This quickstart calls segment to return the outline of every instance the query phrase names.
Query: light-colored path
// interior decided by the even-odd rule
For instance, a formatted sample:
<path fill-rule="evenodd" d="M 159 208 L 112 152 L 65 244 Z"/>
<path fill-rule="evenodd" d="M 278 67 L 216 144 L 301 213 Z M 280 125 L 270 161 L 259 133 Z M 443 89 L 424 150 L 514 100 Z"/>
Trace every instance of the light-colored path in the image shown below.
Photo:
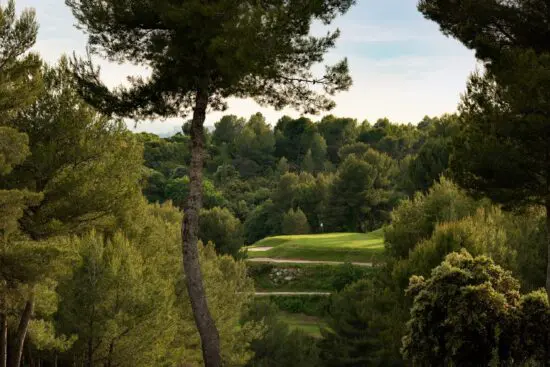
<path fill-rule="evenodd" d="M 268 251 L 274 248 L 272 247 L 255 247 L 253 248 L 248 248 L 247 251 L 252 252 L 263 252 Z"/>
<path fill-rule="evenodd" d="M 250 258 L 245 261 L 264 263 L 300 264 L 317 264 L 336 265 L 340 265 L 345 264 L 345 262 L 335 261 L 324 261 L 292 259 L 284 259 L 262 258 Z M 373 267 L 373 263 L 369 262 L 368 263 L 362 262 L 351 262 L 352 265 L 368 267 Z"/>
<path fill-rule="evenodd" d="M 328 296 L 332 293 L 328 292 L 254 292 L 255 296 L 316 296 L 314 295 L 323 296 Z"/>

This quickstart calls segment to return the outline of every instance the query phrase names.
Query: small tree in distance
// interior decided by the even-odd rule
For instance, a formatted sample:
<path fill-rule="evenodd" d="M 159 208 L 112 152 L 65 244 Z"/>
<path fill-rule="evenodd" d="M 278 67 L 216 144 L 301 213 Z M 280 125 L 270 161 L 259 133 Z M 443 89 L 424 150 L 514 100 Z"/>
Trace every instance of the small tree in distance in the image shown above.
<path fill-rule="evenodd" d="M 282 228 L 283 234 L 288 235 L 293 235 L 306 234 L 310 233 L 310 226 L 304 213 L 299 207 L 295 210 L 291 209 L 286 213 L 284 215 L 282 221 Z"/>
<path fill-rule="evenodd" d="M 202 205 L 201 185 L 204 156 L 204 133 L 203 126 L 208 108 L 225 109 L 227 97 L 252 98 L 264 105 L 271 105 L 278 109 L 288 106 L 310 113 L 331 109 L 335 105 L 330 97 L 339 91 L 346 90 L 352 85 L 346 60 L 327 67 L 324 76 L 315 77 L 311 70 L 314 65 L 321 63 L 326 52 L 334 47 L 339 31 L 331 32 L 322 38 L 309 36 L 311 22 L 316 19 L 328 25 L 338 14 L 346 13 L 355 0 L 331 0 L 309 1 L 300 0 L 280 1 L 183 0 L 65 0 L 81 26 L 88 33 L 91 52 L 105 56 L 114 61 L 123 61 L 149 66 L 152 72 L 149 78 L 137 77 L 130 80 L 132 86 L 111 91 L 100 81 L 99 73 L 90 62 L 75 62 L 75 73 L 81 87 L 81 93 L 87 101 L 104 112 L 128 117 L 183 116 L 192 109 L 193 113 L 190 129 L 192 157 L 190 167 L 190 192 L 184 207 L 185 216 L 182 225 L 182 244 L 185 279 L 202 343 L 204 361 L 207 366 L 221 366 L 219 334 L 208 309 L 198 258 L 199 211 Z"/>

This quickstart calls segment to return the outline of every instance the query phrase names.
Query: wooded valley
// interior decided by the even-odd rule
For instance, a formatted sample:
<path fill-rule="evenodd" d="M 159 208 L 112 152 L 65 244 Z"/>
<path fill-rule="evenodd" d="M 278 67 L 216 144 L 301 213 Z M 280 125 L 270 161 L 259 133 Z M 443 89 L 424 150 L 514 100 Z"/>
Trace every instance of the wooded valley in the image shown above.
<path fill-rule="evenodd" d="M 312 70 L 337 43 L 338 30 L 318 38 L 310 35 L 313 20 L 328 25 L 338 16 L 353 10 L 354 1 L 65 0 L 88 39 L 89 58 L 61 54 L 58 63 L 48 64 L 33 50 L 39 29 L 34 9 L 17 10 L 12 0 L 0 9 L 0 367 L 279 366 L 549 366 L 550 358 L 550 7 L 546 1 L 488 1 L 420 0 L 417 10 L 475 53 L 483 68 L 470 76 L 457 111 L 408 123 L 381 118 L 373 122 L 330 114 L 335 94 L 347 91 L 353 82 L 346 58 L 326 67 L 319 77 Z M 212 126 L 204 126 L 208 112 L 224 110 L 229 97 L 248 98 L 279 109 L 290 107 L 302 114 L 270 121 L 259 112 L 251 116 L 225 115 Z M 132 78 L 127 85 L 108 89 L 92 56 L 150 66 L 151 76 Z M 129 130 L 130 121 L 180 117 L 182 129 L 171 137 Z"/>

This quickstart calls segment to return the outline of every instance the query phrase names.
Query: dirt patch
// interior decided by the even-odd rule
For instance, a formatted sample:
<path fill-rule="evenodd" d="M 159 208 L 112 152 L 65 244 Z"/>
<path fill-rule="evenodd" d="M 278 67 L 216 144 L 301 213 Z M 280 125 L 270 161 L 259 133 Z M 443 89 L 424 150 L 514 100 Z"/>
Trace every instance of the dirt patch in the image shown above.
<path fill-rule="evenodd" d="M 248 248 L 247 251 L 252 252 L 263 252 L 268 251 L 274 248 L 272 247 L 255 247 L 253 248 Z"/>

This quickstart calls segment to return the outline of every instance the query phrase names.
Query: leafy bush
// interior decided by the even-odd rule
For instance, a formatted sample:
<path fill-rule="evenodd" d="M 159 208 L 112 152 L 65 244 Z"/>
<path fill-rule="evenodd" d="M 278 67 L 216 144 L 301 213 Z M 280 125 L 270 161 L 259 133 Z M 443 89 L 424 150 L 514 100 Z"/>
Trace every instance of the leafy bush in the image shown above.
<path fill-rule="evenodd" d="M 371 275 L 379 270 L 376 268 L 355 266 L 351 264 L 345 264 L 336 266 L 332 265 L 292 264 L 282 264 L 276 265 L 268 263 L 248 263 L 247 266 L 249 276 L 254 279 L 256 289 L 264 290 L 297 291 L 338 291 L 342 289 L 347 285 L 352 283 L 360 279 Z M 293 279 L 283 281 L 279 281 L 281 277 L 285 277 L 289 274 Z M 278 275 L 279 270 L 282 274 Z"/>
<path fill-rule="evenodd" d="M 199 239 L 204 243 L 213 242 L 217 252 L 220 254 L 226 254 L 231 255 L 235 258 L 239 256 L 239 251 L 244 243 L 244 238 L 243 227 L 240 221 L 226 208 L 215 207 L 209 210 L 202 210 L 200 214 L 200 218 Z"/>
<path fill-rule="evenodd" d="M 295 235 L 306 234 L 310 233 L 310 226 L 308 222 L 307 218 L 304 213 L 299 207 L 297 210 L 290 209 L 288 212 L 283 215 L 282 222 L 282 233 L 286 235 Z"/>
<path fill-rule="evenodd" d="M 447 254 L 465 249 L 474 256 L 483 255 L 488 255 L 499 265 L 511 270 L 518 275 L 524 288 L 530 290 L 544 286 L 545 282 L 546 261 L 545 260 L 546 242 L 543 219 L 537 211 L 527 212 L 517 215 L 504 212 L 496 206 L 478 209 L 475 215 L 452 222 L 438 224 L 431 238 L 420 243 L 410 252 L 408 260 L 403 260 L 395 267 L 394 272 L 399 283 L 404 286 L 412 274 L 428 276 L 433 268 L 440 264 Z"/>
<path fill-rule="evenodd" d="M 348 285 L 353 283 L 364 277 L 369 271 L 365 271 L 365 268 L 361 268 L 350 263 L 344 263 L 346 264 L 339 265 L 334 268 L 332 279 L 332 288 L 335 290 L 340 291 Z"/>
<path fill-rule="evenodd" d="M 485 256 L 473 257 L 464 249 L 462 252 L 449 254 L 441 264 L 432 271 L 431 277 L 425 280 L 422 276 L 412 276 L 407 293 L 414 297 L 410 320 L 407 324 L 407 332 L 403 340 L 403 355 L 414 365 L 454 365 L 458 366 L 503 365 L 546 365 L 550 351 L 550 310 L 547 297 L 541 292 L 535 292 L 520 299 L 519 282 L 509 273 Z"/>
<path fill-rule="evenodd" d="M 548 298 L 545 291 L 542 289 L 523 296 L 520 302 L 519 312 L 521 325 L 517 333 L 518 339 L 521 343 L 516 351 L 516 358 L 527 365 L 538 366 L 536 365 L 545 366 L 550 360 L 550 308 Z"/>
<path fill-rule="evenodd" d="M 269 275 L 271 271 L 275 268 L 275 265 L 271 263 L 248 263 L 247 266 L 247 270 L 248 276 L 254 279 L 255 279 L 262 276 Z"/>
<path fill-rule="evenodd" d="M 325 339 L 320 343 L 321 351 L 321 357 L 327 366 L 403 366 L 399 350 L 403 327 L 406 320 L 406 308 L 401 307 L 400 293 L 393 288 L 390 284 L 386 284 L 380 276 L 367 279 L 363 279 L 348 286 L 344 290 L 332 296 L 326 317 L 329 328 L 321 331 Z"/>
<path fill-rule="evenodd" d="M 465 217 L 474 213 L 476 208 L 480 205 L 468 196 L 452 182 L 442 177 L 440 182 L 436 183 L 427 194 L 419 193 L 412 199 L 402 201 L 392 213 L 392 223 L 384 229 L 386 248 L 389 254 L 396 258 L 406 258 L 411 250 L 420 242 L 427 239 L 432 235 L 437 223 L 454 221 Z"/>
<path fill-rule="evenodd" d="M 271 296 L 270 300 L 279 307 L 280 310 L 292 313 L 301 313 L 310 316 L 323 316 L 326 312 L 329 303 L 327 298 L 329 297 L 317 295 L 307 295 L 303 296 Z"/>
<path fill-rule="evenodd" d="M 271 236 L 280 232 L 282 217 L 274 204 L 271 200 L 268 200 L 262 204 L 257 206 L 249 215 L 244 223 L 245 231 L 245 239 L 247 244 L 252 244 L 266 237 Z"/>

